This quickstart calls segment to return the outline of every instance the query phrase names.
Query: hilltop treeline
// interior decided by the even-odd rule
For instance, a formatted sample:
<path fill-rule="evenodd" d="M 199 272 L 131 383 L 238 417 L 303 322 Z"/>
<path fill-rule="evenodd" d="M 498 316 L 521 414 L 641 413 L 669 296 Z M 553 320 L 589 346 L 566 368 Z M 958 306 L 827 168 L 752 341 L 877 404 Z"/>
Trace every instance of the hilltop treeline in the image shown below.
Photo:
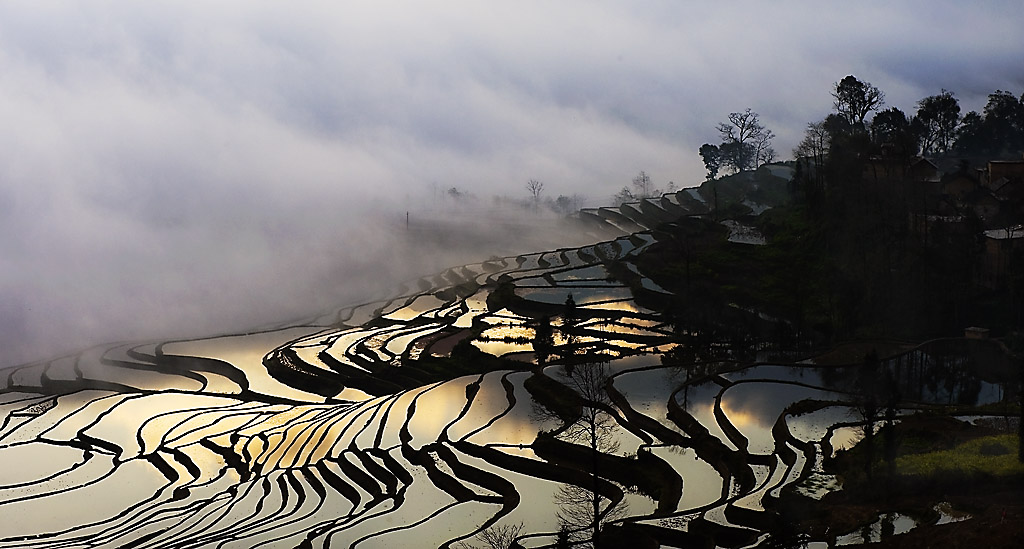
<path fill-rule="evenodd" d="M 996 242 L 984 232 L 1024 223 L 1021 175 L 998 176 L 988 172 L 994 160 L 1014 160 L 1024 168 L 1024 98 L 1000 90 L 992 93 L 983 111 L 962 114 L 957 97 L 947 90 L 920 100 L 911 114 L 885 104 L 883 90 L 849 75 L 831 89 L 834 111 L 818 121 L 808 124 L 803 141 L 795 148 L 789 203 L 747 221 L 758 226 L 767 238 L 766 247 L 731 245 L 704 223 L 678 223 L 667 227 L 663 246 L 651 251 L 644 260 L 653 277 L 677 290 L 676 308 L 691 308 L 695 301 L 740 305 L 780 316 L 806 336 L 825 342 L 861 337 L 922 338 L 963 334 L 965 326 L 984 326 L 1004 335 L 1024 324 L 1024 253 L 1016 238 Z M 711 186 L 719 165 L 708 165 Z"/>

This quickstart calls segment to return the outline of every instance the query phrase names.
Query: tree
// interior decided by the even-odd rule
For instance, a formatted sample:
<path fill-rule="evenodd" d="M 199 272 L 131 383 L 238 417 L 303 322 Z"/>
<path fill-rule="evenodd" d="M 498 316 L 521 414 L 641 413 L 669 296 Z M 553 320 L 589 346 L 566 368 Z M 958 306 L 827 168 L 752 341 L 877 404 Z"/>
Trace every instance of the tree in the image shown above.
<path fill-rule="evenodd" d="M 990 142 L 990 154 L 1006 154 L 1016 156 L 1024 146 L 1024 103 L 1006 91 L 998 90 L 989 96 L 988 101 L 984 109 L 984 128 L 987 139 Z"/>
<path fill-rule="evenodd" d="M 651 178 L 645 171 L 641 170 L 637 176 L 632 179 L 632 185 L 636 191 L 634 197 L 638 199 L 649 198 L 654 195 Z"/>
<path fill-rule="evenodd" d="M 719 147 L 724 165 L 731 167 L 737 172 L 757 167 L 761 151 L 770 147 L 770 140 L 776 136 L 759 122 L 759 114 L 748 108 L 741 112 L 729 113 L 728 122 L 719 123 L 716 128 L 724 141 Z"/>
<path fill-rule="evenodd" d="M 579 210 L 585 200 L 585 196 L 578 194 L 574 194 L 570 196 L 560 195 L 551 202 L 549 198 L 551 209 L 560 214 L 570 214 Z"/>
<path fill-rule="evenodd" d="M 559 195 L 554 201 L 553 205 L 553 209 L 558 213 L 564 214 L 568 214 L 573 211 L 572 204 L 572 200 L 570 197 L 563 195 Z"/>
<path fill-rule="evenodd" d="M 613 196 L 613 202 L 616 206 L 620 206 L 623 204 L 634 201 L 635 197 L 628 187 L 623 187 L 618 193 Z"/>
<path fill-rule="evenodd" d="M 854 132 L 855 126 L 849 122 L 845 116 L 833 113 L 827 116 L 823 122 L 823 127 L 829 136 L 830 143 L 829 150 L 834 144 L 848 141 Z"/>
<path fill-rule="evenodd" d="M 526 184 L 526 188 L 530 193 L 532 197 L 534 204 L 535 209 L 539 206 L 540 196 L 543 190 L 544 186 L 543 182 L 534 179 L 530 179 Z"/>
<path fill-rule="evenodd" d="M 588 447 L 592 458 L 589 467 L 593 485 L 588 488 L 566 484 L 555 494 L 555 500 L 561 508 L 557 515 L 561 523 L 572 533 L 590 531 L 589 539 L 594 547 L 600 547 L 601 524 L 624 517 L 627 512 L 625 503 L 621 501 L 611 501 L 601 495 L 597 485 L 600 478 L 599 463 L 599 454 L 616 452 L 618 448 L 616 437 L 617 422 L 606 410 L 612 410 L 612 402 L 605 388 L 610 378 L 608 363 L 582 363 L 566 369 L 564 383 L 581 397 L 583 404 L 582 415 L 572 424 L 565 427 L 558 436 L 562 439 Z"/>
<path fill-rule="evenodd" d="M 873 118 L 871 125 L 872 140 L 876 145 L 888 148 L 897 156 L 908 157 L 917 153 L 919 145 L 917 136 L 913 129 L 910 121 L 902 110 L 892 106 L 892 108 L 881 111 Z"/>
<path fill-rule="evenodd" d="M 875 429 L 876 423 L 879 418 L 880 408 L 879 371 L 881 364 L 876 351 L 872 349 L 865 356 L 858 372 L 857 385 L 858 390 L 855 398 L 854 407 L 863 418 L 862 431 L 863 436 L 862 441 L 864 456 L 864 471 L 867 477 L 871 478 L 873 473 Z"/>
<path fill-rule="evenodd" d="M 796 159 L 806 159 L 809 164 L 809 173 L 803 175 L 807 183 L 813 182 L 813 186 L 808 186 L 803 189 L 806 198 L 811 202 L 812 196 L 817 196 L 817 192 L 824 188 L 824 169 L 826 157 L 831 145 L 831 135 L 826 126 L 826 120 L 808 124 L 803 139 L 792 152 Z"/>
<path fill-rule="evenodd" d="M 534 333 L 533 346 L 538 365 L 544 366 L 554 347 L 554 336 L 550 316 L 544 316 L 536 320 L 534 328 Z"/>
<path fill-rule="evenodd" d="M 835 85 L 832 94 L 836 111 L 846 119 L 849 124 L 857 128 L 863 129 L 864 120 L 868 113 L 877 109 L 884 104 L 884 94 L 876 87 L 867 82 L 862 82 L 852 75 L 848 75 Z"/>
<path fill-rule="evenodd" d="M 940 94 L 924 98 L 918 102 L 917 123 L 922 133 L 924 153 L 939 154 L 945 153 L 950 150 L 956 136 L 956 131 L 960 121 L 960 107 L 958 101 L 951 92 L 943 89 Z"/>
<path fill-rule="evenodd" d="M 986 131 L 985 119 L 976 111 L 969 111 L 962 119 L 954 149 L 960 155 L 972 156 L 976 155 L 980 156 L 989 154 L 991 144 Z"/>
<path fill-rule="evenodd" d="M 734 174 L 750 168 L 754 157 L 754 148 L 749 144 L 737 142 L 723 142 L 719 148 L 721 153 L 723 166 L 731 168 Z"/>
<path fill-rule="evenodd" d="M 701 144 L 697 152 L 700 153 L 700 158 L 703 162 L 708 170 L 708 181 L 718 177 L 718 170 L 722 168 L 722 151 L 719 150 L 718 147 L 710 143 Z"/>
<path fill-rule="evenodd" d="M 770 144 L 770 140 L 776 136 L 771 131 L 766 129 L 765 131 L 755 136 L 753 145 L 754 151 L 754 168 L 756 169 L 759 165 L 763 165 L 772 162 L 775 157 L 775 151 Z"/>
<path fill-rule="evenodd" d="M 456 544 L 457 549 L 509 549 L 525 528 L 522 522 L 513 525 L 511 524 L 489 527 L 478 534 L 473 538 L 483 545 L 473 545 L 463 542 Z"/>
<path fill-rule="evenodd" d="M 825 158 L 830 148 L 831 136 L 826 127 L 825 120 L 807 124 L 803 140 L 798 144 L 793 153 L 796 158 L 808 158 L 812 163 L 816 170 L 820 170 L 824 165 Z"/>
<path fill-rule="evenodd" d="M 563 355 L 570 355 L 575 353 L 574 347 L 578 340 L 576 329 L 579 323 L 579 315 L 577 309 L 577 305 L 571 292 L 569 292 L 564 303 L 561 326 L 561 330 L 567 350 Z"/>
<path fill-rule="evenodd" d="M 988 101 L 982 114 L 975 111 L 968 112 L 963 118 L 957 132 L 954 148 L 959 154 L 995 157 L 1019 157 L 1019 153 L 1024 149 L 1024 103 L 1008 92 L 998 90 L 988 96 Z"/>

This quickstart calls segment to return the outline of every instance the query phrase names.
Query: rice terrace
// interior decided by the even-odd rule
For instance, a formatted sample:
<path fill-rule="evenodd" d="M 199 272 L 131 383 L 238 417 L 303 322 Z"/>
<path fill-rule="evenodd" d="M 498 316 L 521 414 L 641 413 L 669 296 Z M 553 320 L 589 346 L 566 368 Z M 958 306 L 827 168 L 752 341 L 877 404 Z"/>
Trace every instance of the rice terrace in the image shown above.
<path fill-rule="evenodd" d="M 886 3 L 609 1 L 403 2 L 384 0 L 0 2 L 0 549 L 543 549 L 1019 548 L 1024 536 L 1024 14 L 1020 0 L 906 0 Z"/>
<path fill-rule="evenodd" d="M 4 522 L 0 545 L 12 547 L 482 546 L 498 538 L 521 547 L 559 547 L 601 540 L 601 546 L 739 547 L 865 543 L 930 525 L 972 520 L 985 510 L 921 485 L 937 482 L 986 484 L 1021 477 L 1017 448 L 1016 359 L 1002 343 L 989 339 L 942 339 L 915 344 L 866 340 L 818 351 L 786 321 L 734 302 L 704 303 L 699 316 L 688 308 L 686 280 L 665 277 L 667 248 L 685 237 L 708 253 L 753 245 L 730 242 L 728 229 L 706 217 L 707 207 L 688 190 L 615 208 L 580 213 L 595 234 L 613 235 L 625 226 L 639 230 L 590 245 L 483 261 L 412 281 L 389 298 L 254 332 L 199 339 L 105 346 L 8 370 L 5 374 L 0 458 L 25 465 L 4 473 L 0 505 L 23 520 Z M 956 461 L 932 447 L 907 450 L 934 422 L 953 435 Z M 876 492 L 905 486 L 919 495 L 908 502 Z M 958 450 L 970 440 L 980 441 L 979 451 Z"/>

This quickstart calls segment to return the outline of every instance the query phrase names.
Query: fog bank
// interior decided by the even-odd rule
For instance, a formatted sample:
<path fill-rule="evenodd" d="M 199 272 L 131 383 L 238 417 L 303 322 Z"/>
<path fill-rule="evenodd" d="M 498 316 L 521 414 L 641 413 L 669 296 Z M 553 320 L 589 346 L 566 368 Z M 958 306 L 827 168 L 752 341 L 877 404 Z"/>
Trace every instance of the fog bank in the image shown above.
<path fill-rule="evenodd" d="M 406 210 L 416 218 L 456 218 L 432 202 L 439 192 L 455 187 L 486 205 L 495 195 L 523 199 L 528 178 L 545 182 L 545 196 L 583 194 L 592 205 L 604 203 L 642 169 L 659 185 L 693 186 L 705 176 L 697 150 L 729 112 L 752 107 L 778 136 L 773 146 L 785 158 L 807 124 L 831 110 L 830 85 L 851 73 L 885 90 L 888 104 L 912 111 L 917 100 L 945 88 L 955 91 L 965 110 L 980 108 L 991 90 L 1024 91 L 1024 44 L 1018 39 L 1024 18 L 1017 2 L 904 2 L 857 10 L 794 2 L 694 6 L 676 2 L 523 2 L 501 5 L 453 1 L 420 6 L 384 1 L 269 3 L 133 2 L 0 3 L 0 365 L 14 364 L 110 340 L 172 337 L 246 328 L 357 299 L 411 276 L 545 242 L 550 232 L 532 241 L 517 230 L 467 230 L 474 238 L 454 244 L 410 246 L 401 233 Z M 507 238 L 482 245 L 489 233 Z"/>

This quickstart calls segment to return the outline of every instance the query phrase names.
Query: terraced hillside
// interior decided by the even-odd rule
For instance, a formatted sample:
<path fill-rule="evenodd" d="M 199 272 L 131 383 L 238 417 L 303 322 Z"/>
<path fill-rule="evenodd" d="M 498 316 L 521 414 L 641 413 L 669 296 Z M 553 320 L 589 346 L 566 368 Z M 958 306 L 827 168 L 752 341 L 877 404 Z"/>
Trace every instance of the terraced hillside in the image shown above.
<path fill-rule="evenodd" d="M 623 538 L 670 547 L 742 547 L 772 543 L 778 536 L 774 504 L 787 489 L 818 497 L 837 486 L 821 467 L 823 459 L 856 440 L 875 419 L 864 416 L 864 367 L 802 363 L 680 362 L 677 320 L 637 303 L 635 293 L 669 296 L 631 261 L 657 240 L 651 231 L 631 232 L 685 211 L 675 198 L 662 198 L 604 218 L 629 234 L 597 244 L 465 265 L 415 281 L 392 297 L 256 332 L 191 340 L 105 346 L 4 371 L 0 406 L 0 547 L 483 547 L 481 534 L 512 530 L 521 547 L 554 547 L 561 543 L 589 543 L 596 533 L 610 546 Z M 949 401 L 977 404 L 1001 399 L 1001 385 L 973 377 L 943 341 L 882 356 L 871 375 L 901 389 L 894 416 Z M 931 383 L 940 365 L 948 382 Z"/>

